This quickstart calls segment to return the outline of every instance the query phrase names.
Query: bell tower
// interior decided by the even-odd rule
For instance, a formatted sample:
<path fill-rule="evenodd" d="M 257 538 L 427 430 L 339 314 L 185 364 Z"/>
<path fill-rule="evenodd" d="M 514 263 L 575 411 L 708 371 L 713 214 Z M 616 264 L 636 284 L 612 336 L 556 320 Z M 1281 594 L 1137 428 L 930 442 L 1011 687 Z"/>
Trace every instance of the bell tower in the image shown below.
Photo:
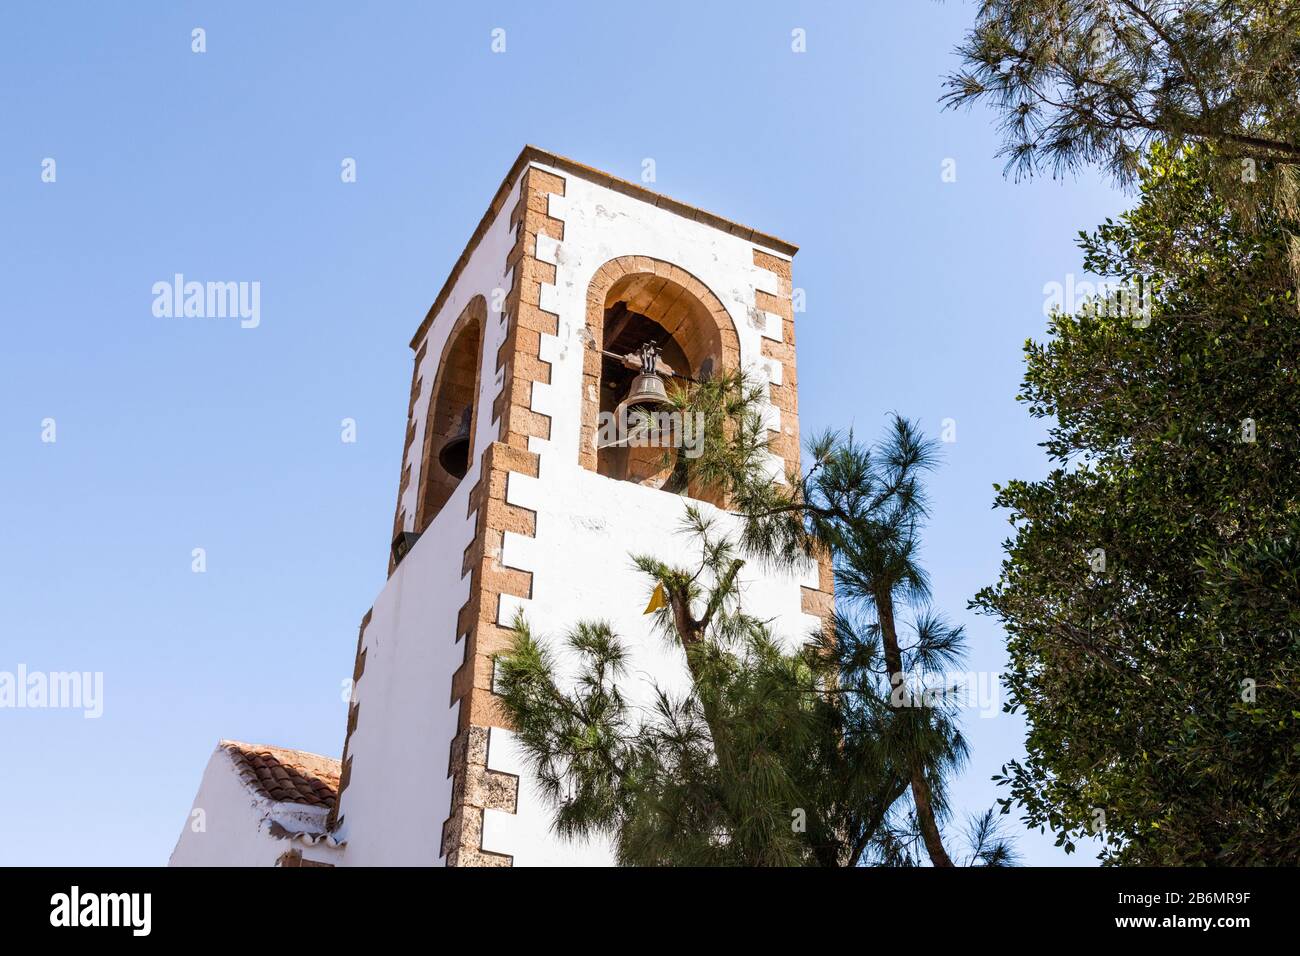
<path fill-rule="evenodd" d="M 611 862 L 608 846 L 566 844 L 550 833 L 550 813 L 493 694 L 493 655 L 510 647 L 509 621 L 522 609 L 538 635 L 556 635 L 580 619 L 607 619 L 635 650 L 631 671 L 671 688 L 685 682 L 685 665 L 650 632 L 643 612 L 648 587 L 628 558 L 634 550 L 689 565 L 690 547 L 678 532 L 690 489 L 673 488 L 660 453 L 603 439 L 600 426 L 630 398 L 651 402 L 664 377 L 701 378 L 721 369 L 746 369 L 767 382 L 772 480 L 800 466 L 791 274 L 794 245 L 543 150 L 527 146 L 517 158 L 411 341 L 414 364 L 387 582 L 361 623 L 333 830 L 347 865 L 531 865 Z M 746 582 L 746 609 L 773 620 L 777 632 L 800 640 L 823 621 L 831 608 L 829 568 L 810 567 L 795 576 L 753 570 Z M 706 502 L 723 522 L 735 519 Z"/>

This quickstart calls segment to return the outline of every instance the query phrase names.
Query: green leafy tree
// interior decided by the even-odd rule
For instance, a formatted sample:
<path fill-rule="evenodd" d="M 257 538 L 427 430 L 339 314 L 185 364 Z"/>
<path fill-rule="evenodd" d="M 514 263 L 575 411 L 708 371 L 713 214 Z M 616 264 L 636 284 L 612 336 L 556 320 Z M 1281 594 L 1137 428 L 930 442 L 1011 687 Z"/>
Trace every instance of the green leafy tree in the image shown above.
<path fill-rule="evenodd" d="M 1204 170 L 1226 197 L 1243 199 L 1239 210 L 1247 210 L 1267 191 L 1281 210 L 1294 210 L 1300 145 L 1300 5 L 1289 0 L 981 0 L 974 25 L 957 50 L 964 66 L 947 78 L 944 100 L 951 107 L 987 103 L 1000 115 L 1008 168 L 1019 176 L 1050 168 L 1055 174 L 1096 163 L 1125 183 L 1134 181 L 1146 149 L 1159 142 L 1175 152 L 1194 143 L 1213 147 L 1216 162 Z"/>
<path fill-rule="evenodd" d="M 741 520 L 739 533 L 727 534 L 692 505 L 686 509 L 688 529 L 698 545 L 699 565 L 681 569 L 649 555 L 634 560 L 663 601 L 653 618 L 655 629 L 683 654 L 690 690 L 676 697 L 654 686 L 649 708 L 635 706 L 621 689 L 628 651 L 607 623 L 579 622 L 563 639 L 577 670 L 565 672 L 552 650 L 519 619 L 513 652 L 498 659 L 498 689 L 543 785 L 556 805 L 555 827 L 571 839 L 611 834 L 622 863 L 645 865 L 916 865 L 923 847 L 933 863 L 950 866 L 940 827 L 947 813 L 944 781 L 966 758 L 952 695 L 908 696 L 902 675 L 959 661 L 963 635 L 928 609 L 924 575 L 915 562 L 915 536 L 925 509 L 918 476 L 932 463 L 932 451 L 909 423 L 899 420 L 876 455 L 852 441 L 826 436 L 814 444 L 818 466 L 807 476 L 776 485 L 762 462 L 766 434 L 755 408 L 760 392 L 739 376 L 723 376 L 675 396 L 680 408 L 704 414 L 711 439 L 679 476 L 682 487 L 726 489 Z M 742 607 L 738 578 L 747 559 L 789 568 L 828 547 L 834 555 L 840 612 L 828 628 L 794 651 Z M 967 864 L 1006 865 L 1013 855 L 989 813 L 969 825 Z M 914 604 L 918 614 L 905 626 L 896 622 L 893 603 L 880 613 L 874 602 L 881 596 Z"/>
<path fill-rule="evenodd" d="M 1214 187 L 1214 160 L 1199 149 L 1179 157 L 1157 146 L 1141 178 L 1141 200 L 1132 211 L 1080 239 L 1089 271 L 1118 279 L 1156 276 L 1150 322 L 1108 308 L 1052 317 L 1048 342 L 1028 342 L 1021 396 L 1034 416 L 1051 422 L 1045 448 L 1056 466 L 1045 479 L 998 486 L 995 505 L 1008 509 L 1014 527 L 998 583 L 980 592 L 973 604 L 1000 619 L 1008 634 L 1010 700 L 1028 719 L 1027 757 L 1004 766 L 1002 780 L 1029 825 L 1051 828 L 1068 851 L 1085 832 L 1104 836 L 1108 863 L 1156 865 L 1287 863 L 1300 862 L 1300 592 L 1296 589 L 1300 538 L 1300 334 L 1286 253 L 1293 224 L 1266 209 L 1247 224 Z"/>

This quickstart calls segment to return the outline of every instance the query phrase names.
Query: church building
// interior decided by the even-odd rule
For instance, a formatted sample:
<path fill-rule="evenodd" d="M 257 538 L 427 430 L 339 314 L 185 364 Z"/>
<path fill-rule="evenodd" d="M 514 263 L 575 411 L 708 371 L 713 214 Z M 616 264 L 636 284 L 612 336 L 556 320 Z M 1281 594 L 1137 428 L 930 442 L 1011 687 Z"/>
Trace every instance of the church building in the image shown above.
<path fill-rule="evenodd" d="M 743 369 L 765 383 L 773 481 L 800 467 L 791 243 L 530 145 L 516 159 L 410 341 L 414 362 L 387 580 L 361 620 L 341 759 L 223 739 L 215 748 L 171 859 L 171 865 L 363 866 L 608 865 L 609 845 L 565 843 L 550 830 L 552 815 L 493 692 L 493 656 L 509 649 L 515 612 L 523 611 L 535 635 L 553 639 L 582 619 L 608 620 L 631 649 L 627 694 L 646 695 L 650 678 L 669 690 L 686 687 L 685 660 L 651 630 L 645 609 L 650 587 L 628 557 L 635 551 L 690 566 L 694 545 L 679 532 L 690 489 L 675 488 L 661 453 L 601 439 L 601 423 L 671 374 L 698 380 L 720 370 Z M 745 566 L 745 611 L 773 621 L 773 631 L 802 641 L 832 609 L 829 568 L 813 566 L 794 574 Z M 723 524 L 737 520 L 711 500 L 699 504 Z"/>

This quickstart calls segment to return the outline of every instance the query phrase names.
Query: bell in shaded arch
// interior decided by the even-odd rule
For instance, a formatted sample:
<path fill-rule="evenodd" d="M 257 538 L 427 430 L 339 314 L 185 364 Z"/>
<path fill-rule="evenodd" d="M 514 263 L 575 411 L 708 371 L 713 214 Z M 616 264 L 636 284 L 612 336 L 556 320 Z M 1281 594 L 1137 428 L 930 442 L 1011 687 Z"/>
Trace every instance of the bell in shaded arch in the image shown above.
<path fill-rule="evenodd" d="M 455 433 L 448 439 L 439 452 L 438 459 L 441 466 L 448 474 L 458 479 L 463 478 L 468 471 L 472 406 L 467 406 L 462 413 L 460 423 Z"/>

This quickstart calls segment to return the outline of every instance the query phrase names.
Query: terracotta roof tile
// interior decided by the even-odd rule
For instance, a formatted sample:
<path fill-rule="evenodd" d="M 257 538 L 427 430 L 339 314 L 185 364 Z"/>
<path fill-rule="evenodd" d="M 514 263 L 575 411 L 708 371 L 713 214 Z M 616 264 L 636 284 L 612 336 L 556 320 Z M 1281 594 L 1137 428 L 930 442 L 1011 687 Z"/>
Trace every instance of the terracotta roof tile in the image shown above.
<path fill-rule="evenodd" d="M 333 809 L 337 799 L 341 763 L 336 759 L 301 751 L 223 739 L 220 744 L 231 756 L 244 779 L 270 799 Z"/>

